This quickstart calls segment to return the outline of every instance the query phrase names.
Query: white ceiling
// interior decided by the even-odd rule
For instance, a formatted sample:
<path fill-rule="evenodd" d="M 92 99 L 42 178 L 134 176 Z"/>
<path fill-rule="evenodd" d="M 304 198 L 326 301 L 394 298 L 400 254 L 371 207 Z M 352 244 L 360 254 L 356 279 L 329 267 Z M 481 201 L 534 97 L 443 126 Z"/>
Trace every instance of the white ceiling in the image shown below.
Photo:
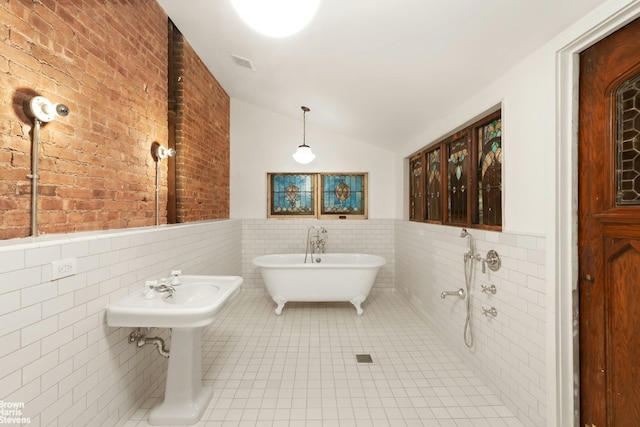
<path fill-rule="evenodd" d="M 393 150 L 419 134 L 444 110 L 466 99 L 606 0 L 322 0 L 316 15 L 307 28 L 294 36 L 278 39 L 262 36 L 247 27 L 236 14 L 228 0 L 157 0 L 231 97 L 302 121 L 302 104 L 311 108 L 305 120 L 334 132 Z M 255 70 L 236 65 L 230 55 L 250 59 Z"/>

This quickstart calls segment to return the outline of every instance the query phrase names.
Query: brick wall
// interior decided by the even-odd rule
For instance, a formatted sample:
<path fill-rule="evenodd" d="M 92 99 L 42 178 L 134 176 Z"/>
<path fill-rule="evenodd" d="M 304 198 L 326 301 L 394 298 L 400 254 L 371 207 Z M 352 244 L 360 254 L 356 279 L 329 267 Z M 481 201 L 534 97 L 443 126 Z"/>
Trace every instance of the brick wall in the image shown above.
<path fill-rule="evenodd" d="M 177 167 L 176 176 L 177 222 L 188 222 L 201 219 L 229 218 L 229 167 L 230 145 L 229 141 L 230 125 L 230 98 L 215 79 L 186 40 L 178 32 L 174 40 L 174 55 L 173 62 L 176 79 L 176 163 Z"/>
<path fill-rule="evenodd" d="M 70 106 L 71 114 L 42 126 L 38 153 L 39 173 L 38 233 L 54 233 L 135 227 L 155 224 L 155 183 L 156 165 L 150 153 L 153 142 L 167 146 L 167 79 L 168 57 L 167 16 L 155 0 L 121 1 L 77 0 L 65 2 L 13 0 L 0 3 L 0 239 L 28 236 L 31 232 L 31 181 L 27 177 L 31 169 L 31 131 L 34 123 L 24 115 L 22 103 L 37 94 Z M 186 167 L 177 171 L 185 183 L 182 211 L 190 213 L 179 220 L 186 221 L 228 217 L 228 99 L 211 74 L 196 59 L 185 62 L 185 67 L 198 66 L 192 74 L 198 77 L 185 83 L 185 101 L 193 94 L 220 92 L 220 107 L 213 110 L 221 115 L 214 120 L 197 117 L 184 120 L 184 138 L 179 154 Z M 166 184 L 167 162 L 161 162 L 160 223 L 166 223 Z M 204 199 L 205 194 L 227 197 L 224 203 L 216 202 L 216 209 L 201 209 L 211 199 Z M 200 146 L 214 140 L 211 135 L 223 134 L 222 147 Z M 185 118 L 193 114 L 191 107 L 184 109 Z M 215 157 L 210 153 L 226 165 L 208 163 Z M 203 175 L 198 168 L 215 171 Z M 189 47 L 187 57 L 197 57 Z M 193 70 L 186 68 L 184 75 L 191 75 Z M 215 180 L 225 173 L 220 185 Z M 190 179 L 195 170 L 197 182 Z M 197 147 L 191 148 L 192 137 Z M 192 126 L 197 134 L 189 133 Z"/>

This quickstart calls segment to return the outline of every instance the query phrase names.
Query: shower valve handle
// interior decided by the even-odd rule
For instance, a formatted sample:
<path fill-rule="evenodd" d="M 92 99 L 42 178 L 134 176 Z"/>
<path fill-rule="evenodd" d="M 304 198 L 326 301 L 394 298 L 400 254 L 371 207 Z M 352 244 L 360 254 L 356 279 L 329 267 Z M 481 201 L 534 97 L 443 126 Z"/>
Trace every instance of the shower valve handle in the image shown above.
<path fill-rule="evenodd" d="M 495 271 L 499 270 L 500 266 L 501 266 L 501 262 L 500 258 L 498 254 L 495 250 L 488 250 L 486 257 L 482 261 L 482 272 L 485 273 L 488 266 L 489 270 L 496 272 Z"/>
<path fill-rule="evenodd" d="M 495 285 L 493 284 L 489 286 L 483 285 L 481 285 L 482 291 L 483 293 L 487 293 L 496 294 L 497 290 Z"/>
<path fill-rule="evenodd" d="M 488 317 L 490 316 L 495 317 L 496 317 L 498 313 L 495 307 L 485 308 L 486 307 L 481 307 L 482 311 L 482 314 Z"/>

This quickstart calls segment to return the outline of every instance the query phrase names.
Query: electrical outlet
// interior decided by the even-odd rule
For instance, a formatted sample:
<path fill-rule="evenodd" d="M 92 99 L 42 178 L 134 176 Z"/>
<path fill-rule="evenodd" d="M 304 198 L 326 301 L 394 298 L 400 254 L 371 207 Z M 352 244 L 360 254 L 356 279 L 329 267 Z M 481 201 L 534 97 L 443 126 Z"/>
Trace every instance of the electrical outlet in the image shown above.
<path fill-rule="evenodd" d="M 77 258 L 69 258 L 64 260 L 56 261 L 52 261 L 52 280 L 54 280 L 66 277 L 77 274 Z"/>

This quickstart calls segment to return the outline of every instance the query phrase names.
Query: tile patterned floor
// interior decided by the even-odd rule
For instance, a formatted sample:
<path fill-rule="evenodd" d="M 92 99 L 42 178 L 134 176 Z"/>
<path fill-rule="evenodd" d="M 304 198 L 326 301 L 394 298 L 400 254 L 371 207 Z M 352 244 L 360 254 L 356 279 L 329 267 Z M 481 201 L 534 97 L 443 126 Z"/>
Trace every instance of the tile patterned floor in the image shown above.
<path fill-rule="evenodd" d="M 401 296 L 393 292 L 373 292 L 363 306 L 365 313 L 359 317 L 350 303 L 287 303 L 281 316 L 274 315 L 275 304 L 262 291 L 245 291 L 234 299 L 216 322 L 205 330 L 203 337 L 203 382 L 214 387 L 214 396 L 198 427 L 255 426 L 319 427 L 348 426 L 518 427 L 523 426 L 508 410 L 444 345 Z M 147 426 L 148 409 L 162 398 L 163 390 L 158 390 L 128 422 L 125 427 Z M 370 354 L 374 363 L 357 363 L 356 354 Z"/>

